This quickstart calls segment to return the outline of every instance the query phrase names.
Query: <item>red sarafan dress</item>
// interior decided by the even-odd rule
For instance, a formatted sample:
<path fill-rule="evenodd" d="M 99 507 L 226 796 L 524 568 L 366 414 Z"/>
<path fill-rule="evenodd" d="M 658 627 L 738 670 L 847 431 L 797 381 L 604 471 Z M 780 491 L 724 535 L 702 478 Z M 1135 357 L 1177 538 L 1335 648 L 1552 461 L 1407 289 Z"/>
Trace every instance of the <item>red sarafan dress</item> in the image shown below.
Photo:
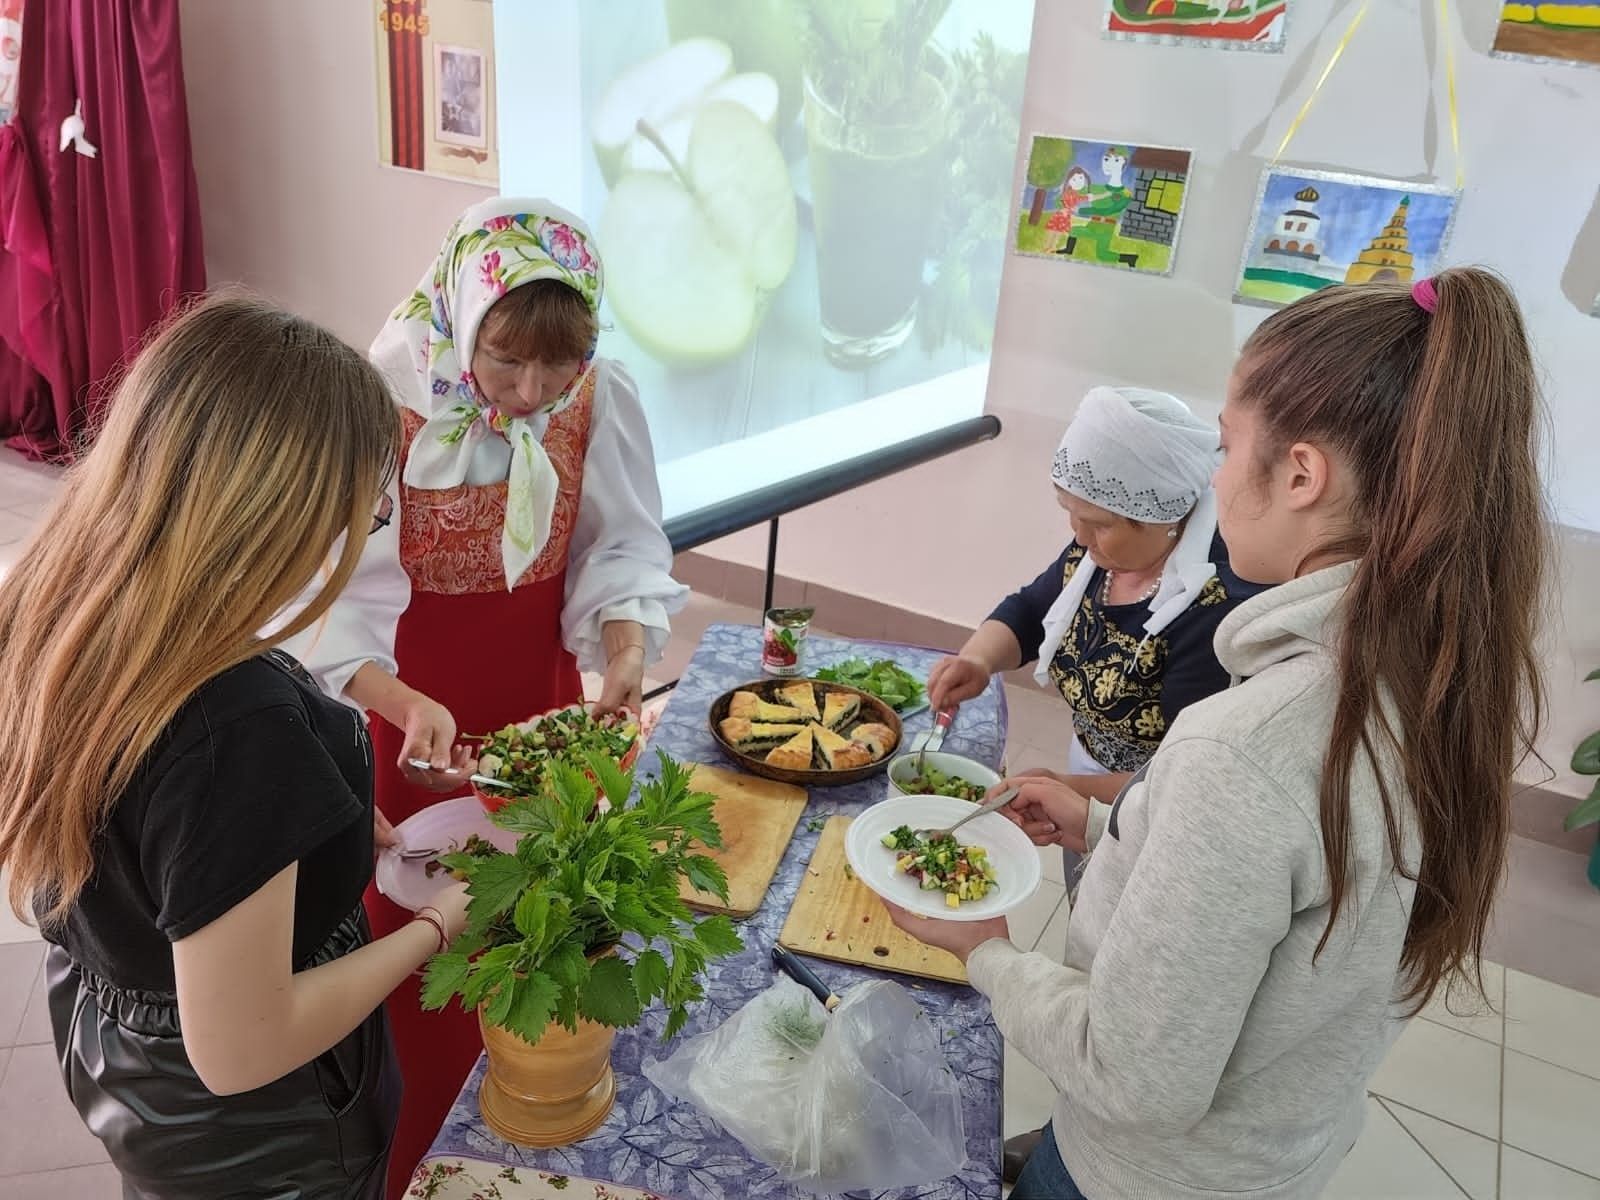
<path fill-rule="evenodd" d="M 506 587 L 500 547 L 507 490 L 505 482 L 432 491 L 401 487 L 400 560 L 412 584 L 410 604 L 399 620 L 394 648 L 399 678 L 450 709 L 463 736 L 488 733 L 541 712 L 583 699 L 577 659 L 562 646 L 561 627 L 570 544 L 578 510 L 593 403 L 593 373 L 572 404 L 552 417 L 543 444 L 561 480 L 549 541 L 511 592 Z M 420 977 L 413 975 L 386 1002 L 405 1083 L 405 1096 L 391 1160 L 391 1181 L 407 1179 L 437 1133 L 483 1046 L 477 1019 L 454 1004 L 436 1013 L 420 1008 Z M 404 735 L 382 720 L 374 720 L 376 801 L 394 825 L 442 799 L 440 795 L 407 782 L 397 767 Z M 373 884 L 365 900 L 375 936 L 384 936 L 412 920 L 413 914 L 382 896 Z M 406 450 L 424 422 L 416 413 L 404 412 Z"/>
<path fill-rule="evenodd" d="M 372 359 L 391 389 L 405 424 L 401 467 L 388 492 L 400 516 L 368 538 L 356 571 L 322 621 L 283 643 L 329 695 L 356 704 L 347 687 L 369 665 L 449 709 L 462 736 L 481 735 L 582 698 L 581 671 L 605 671 L 604 630 L 612 622 L 635 624 L 643 633 L 646 666 L 659 658 L 688 591 L 671 578 L 672 550 L 664 531 L 652 439 L 636 386 L 620 363 L 592 354 L 569 391 L 538 414 L 500 422 L 471 373 L 477 328 L 507 291 L 546 278 L 573 288 L 598 313 L 602 267 L 578 218 L 539 198 L 491 197 L 463 212 L 413 294 L 395 310 L 373 344 Z M 388 1197 L 397 1200 L 435 1136 L 482 1047 L 476 1019 L 454 1008 L 438 1014 L 420 1011 L 418 978 L 399 987 L 387 1003 L 406 1087 L 389 1168 Z M 404 748 L 402 732 L 374 718 L 377 804 L 394 825 L 447 798 L 407 783 L 397 765 Z M 366 900 L 375 933 L 382 937 L 413 918 L 373 889 Z M 264 633 L 287 623 L 321 589 L 318 581 Z M 528 518 L 530 526 L 504 538 L 508 510 Z M 507 499 L 519 487 L 527 510 Z"/>

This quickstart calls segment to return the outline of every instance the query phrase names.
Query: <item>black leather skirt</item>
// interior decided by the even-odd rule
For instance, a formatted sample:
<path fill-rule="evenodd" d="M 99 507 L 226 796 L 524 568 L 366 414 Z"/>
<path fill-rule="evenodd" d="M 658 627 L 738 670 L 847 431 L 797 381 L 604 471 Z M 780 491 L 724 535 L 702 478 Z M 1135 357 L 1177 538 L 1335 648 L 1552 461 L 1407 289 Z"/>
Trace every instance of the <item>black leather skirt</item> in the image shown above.
<path fill-rule="evenodd" d="M 46 962 L 49 1004 L 55 1043 L 69 1096 L 90 1130 L 101 1139 L 122 1176 L 126 1200 L 377 1200 L 382 1196 L 388 1153 L 399 1111 L 401 1080 L 382 1006 L 331 1051 L 269 1085 L 240 1095 L 218 1097 L 205 1087 L 191 1065 L 181 1037 L 175 995 L 119 989 L 76 964 L 62 948 L 51 945 Z M 370 940 L 365 915 L 360 909 L 346 918 L 302 970 L 345 955 Z"/>

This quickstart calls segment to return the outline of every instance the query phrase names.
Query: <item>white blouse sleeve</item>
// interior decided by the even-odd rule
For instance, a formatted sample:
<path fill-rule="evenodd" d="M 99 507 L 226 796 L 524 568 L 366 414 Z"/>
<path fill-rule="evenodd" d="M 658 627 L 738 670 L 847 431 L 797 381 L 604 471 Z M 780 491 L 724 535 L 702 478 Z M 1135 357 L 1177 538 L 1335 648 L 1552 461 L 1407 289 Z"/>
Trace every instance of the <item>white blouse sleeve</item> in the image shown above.
<path fill-rule="evenodd" d="M 280 645 L 303 664 L 328 696 L 355 706 L 343 691 L 360 667 L 369 662 L 391 674 L 396 674 L 395 643 L 398 620 L 410 602 L 410 580 L 400 562 L 398 483 L 391 480 L 390 493 L 394 516 L 390 523 L 369 536 L 355 572 L 348 585 L 320 621 Z M 315 599 L 326 577 L 321 575 L 264 631 L 264 635 L 284 626 Z M 337 562 L 345 544 L 342 534 L 331 551 L 329 564 Z"/>
<path fill-rule="evenodd" d="M 669 635 L 669 617 L 685 605 L 690 591 L 671 578 L 672 550 L 661 525 L 661 500 L 649 430 L 633 379 L 616 363 L 604 360 L 599 369 L 578 512 L 571 541 L 562 626 L 564 642 L 584 671 L 604 671 L 605 655 L 600 633 L 604 622 L 632 619 L 644 627 L 646 665 L 660 659 Z"/>

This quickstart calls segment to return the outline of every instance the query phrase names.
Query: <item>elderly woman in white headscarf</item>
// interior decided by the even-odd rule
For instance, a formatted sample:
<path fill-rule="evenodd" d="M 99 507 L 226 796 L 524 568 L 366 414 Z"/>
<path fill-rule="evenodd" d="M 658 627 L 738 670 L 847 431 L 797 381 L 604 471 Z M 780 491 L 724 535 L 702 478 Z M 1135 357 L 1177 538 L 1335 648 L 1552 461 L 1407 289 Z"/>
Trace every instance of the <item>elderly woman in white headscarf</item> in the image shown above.
<path fill-rule="evenodd" d="M 1059 692 L 1071 708 L 1071 727 L 1061 737 L 1066 776 L 1080 791 L 1108 802 L 1152 756 L 1179 710 L 1226 687 L 1229 681 L 1212 648 L 1213 635 L 1223 616 L 1254 590 L 1232 574 L 1220 539 L 1210 478 L 1218 459 L 1219 432 L 1173 396 L 1148 390 L 1098 387 L 1088 393 L 1062 439 L 1050 469 L 1056 497 L 1071 522 L 1073 540 L 1035 581 L 1004 599 L 957 655 L 937 663 L 929 680 L 930 699 L 936 710 L 952 707 L 981 693 L 992 675 L 1037 660 L 1036 681 Z"/>

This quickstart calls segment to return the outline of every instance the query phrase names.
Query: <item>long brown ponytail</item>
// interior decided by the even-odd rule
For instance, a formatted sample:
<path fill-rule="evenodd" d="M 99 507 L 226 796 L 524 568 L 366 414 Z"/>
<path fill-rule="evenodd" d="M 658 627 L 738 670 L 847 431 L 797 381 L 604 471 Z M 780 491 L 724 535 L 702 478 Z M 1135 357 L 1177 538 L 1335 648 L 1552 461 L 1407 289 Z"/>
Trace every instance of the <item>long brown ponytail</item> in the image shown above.
<path fill-rule="evenodd" d="M 1479 956 L 1506 862 L 1513 766 L 1532 748 L 1543 714 L 1534 632 L 1548 557 L 1547 528 L 1535 460 L 1538 391 L 1527 334 L 1514 296 L 1496 276 L 1478 269 L 1452 269 L 1415 295 L 1408 286 L 1374 284 L 1331 287 L 1273 315 L 1248 339 L 1241 359 L 1238 398 L 1259 414 L 1270 451 L 1311 440 L 1335 449 L 1354 472 L 1356 494 L 1348 527 L 1328 550 L 1361 560 L 1345 599 L 1339 645 L 1340 695 L 1320 783 L 1321 828 L 1332 893 L 1327 939 L 1347 897 L 1350 853 L 1349 784 L 1354 757 L 1385 741 L 1402 769 L 1404 800 L 1414 812 L 1423 848 L 1403 954 L 1404 1002 L 1417 1009 Z M 1401 864 L 1401 815 L 1380 773 L 1390 853 Z"/>

